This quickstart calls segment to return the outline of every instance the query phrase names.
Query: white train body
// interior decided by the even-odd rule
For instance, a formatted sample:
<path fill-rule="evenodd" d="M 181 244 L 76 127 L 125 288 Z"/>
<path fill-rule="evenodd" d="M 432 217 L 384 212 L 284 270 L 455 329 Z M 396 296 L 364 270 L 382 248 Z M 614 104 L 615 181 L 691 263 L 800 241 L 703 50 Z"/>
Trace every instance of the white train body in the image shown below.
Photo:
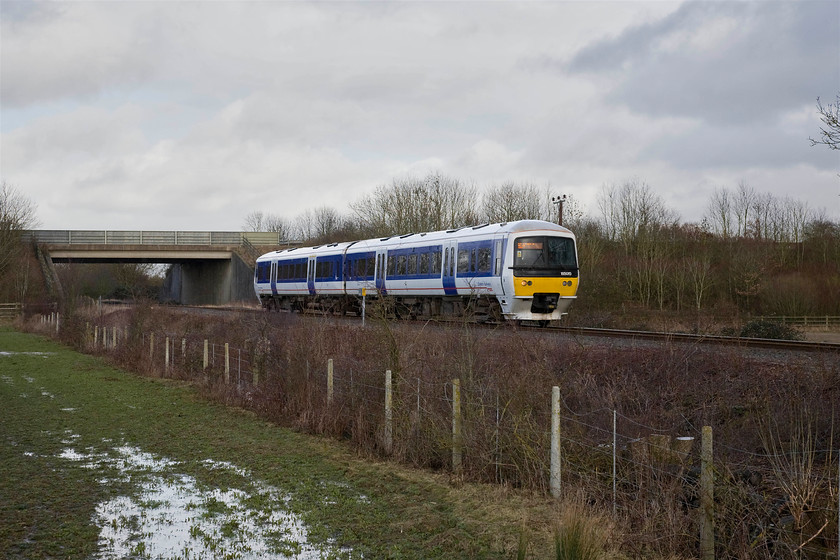
<path fill-rule="evenodd" d="M 339 312 L 357 311 L 362 293 L 370 298 L 388 297 L 398 315 L 425 317 L 472 314 L 478 320 L 514 320 L 547 321 L 560 319 L 576 296 L 579 278 L 575 236 L 567 228 L 543 221 L 527 220 L 367 240 L 279 250 L 262 255 L 257 261 L 254 282 L 256 295 L 265 308 L 294 310 L 321 309 Z"/>

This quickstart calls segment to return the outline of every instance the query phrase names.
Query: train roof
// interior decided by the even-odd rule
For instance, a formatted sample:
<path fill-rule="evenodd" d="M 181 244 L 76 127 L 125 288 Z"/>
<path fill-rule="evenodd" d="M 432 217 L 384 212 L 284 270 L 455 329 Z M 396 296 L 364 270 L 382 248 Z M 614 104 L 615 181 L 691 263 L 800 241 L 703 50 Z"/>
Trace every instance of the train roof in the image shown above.
<path fill-rule="evenodd" d="M 264 254 L 258 260 L 279 256 L 294 258 L 300 256 L 301 258 L 320 254 L 348 253 L 369 251 L 381 247 L 391 248 L 416 245 L 427 245 L 454 239 L 481 238 L 502 233 L 547 232 L 553 232 L 562 233 L 573 236 L 569 229 L 554 223 L 540 220 L 521 220 L 492 224 L 488 223 L 477 225 L 430 232 L 413 233 L 349 242 L 331 243 L 308 247 L 297 247 L 278 250 Z"/>

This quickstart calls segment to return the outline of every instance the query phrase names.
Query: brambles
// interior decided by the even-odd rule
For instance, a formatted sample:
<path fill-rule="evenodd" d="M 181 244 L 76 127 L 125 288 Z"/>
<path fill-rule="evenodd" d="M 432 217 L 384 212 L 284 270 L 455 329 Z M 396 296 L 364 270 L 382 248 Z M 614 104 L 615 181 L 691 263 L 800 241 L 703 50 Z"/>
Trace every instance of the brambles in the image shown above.
<path fill-rule="evenodd" d="M 829 432 L 838 415 L 825 395 L 835 389 L 840 365 L 831 355 L 783 364 L 767 363 L 740 349 L 719 350 L 679 344 L 640 347 L 593 345 L 543 332 L 483 329 L 468 325 L 393 321 L 385 314 L 372 313 L 367 324 L 280 313 L 230 314 L 202 317 L 169 310 L 116 313 L 98 320 L 146 329 L 113 355 L 119 363 L 152 374 L 191 380 L 211 399 L 249 409 L 274 422 L 345 440 L 360 453 L 439 471 L 452 471 L 452 382 L 460 379 L 463 453 L 462 469 L 456 479 L 490 483 L 547 494 L 551 387 L 561 390 L 562 482 L 564 494 L 580 492 L 583 511 L 616 511 L 610 543 L 630 558 L 697 554 L 697 457 L 700 426 L 714 426 L 717 457 L 717 547 L 758 558 L 771 558 L 787 541 L 779 520 L 791 514 L 776 504 L 786 500 L 783 482 L 772 461 L 773 450 L 762 440 L 762 424 L 770 413 L 780 427 L 791 423 L 795 402 L 807 407 L 814 420 L 806 427 L 815 450 L 832 450 Z M 823 546 L 832 528 L 830 503 L 811 500 L 806 507 L 820 510 L 820 524 L 801 524 L 796 541 L 810 547 Z M 384 370 L 393 373 L 392 446 L 385 448 Z M 174 363 L 164 369 L 163 337 L 178 341 Z M 586 528 L 568 525 L 567 548 L 584 538 Z M 334 360 L 333 397 L 328 401 L 327 360 Z M 210 340 L 211 358 L 206 371 L 201 364 L 204 340 Z M 222 350 L 226 342 L 231 350 L 230 371 L 225 375 Z M 833 461 L 813 465 L 822 475 L 832 477 Z M 779 445 L 789 446 L 794 434 L 775 434 Z M 149 337 L 156 332 L 154 351 L 149 348 Z M 618 422 L 613 433 L 613 411 Z"/>
<path fill-rule="evenodd" d="M 767 320 L 758 320 L 747 323 L 740 331 L 740 336 L 750 338 L 759 338 L 783 340 L 803 340 L 804 336 L 801 332 L 791 326 L 776 322 Z"/>

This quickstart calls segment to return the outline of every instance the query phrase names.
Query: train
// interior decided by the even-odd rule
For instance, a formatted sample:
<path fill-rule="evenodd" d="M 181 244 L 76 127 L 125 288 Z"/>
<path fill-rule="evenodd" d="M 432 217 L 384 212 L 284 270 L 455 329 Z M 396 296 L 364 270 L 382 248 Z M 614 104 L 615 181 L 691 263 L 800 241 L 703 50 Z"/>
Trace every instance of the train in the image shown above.
<path fill-rule="evenodd" d="M 479 322 L 538 322 L 543 325 L 562 318 L 576 296 L 579 283 L 576 237 L 569 229 L 547 221 L 523 220 L 493 224 L 489 223 L 434 232 L 410 233 L 374 239 L 281 249 L 261 255 L 256 262 L 253 286 L 257 297 L 266 310 L 311 311 L 360 314 L 365 301 L 382 302 L 390 315 L 415 319 L 426 318 L 466 317 Z"/>

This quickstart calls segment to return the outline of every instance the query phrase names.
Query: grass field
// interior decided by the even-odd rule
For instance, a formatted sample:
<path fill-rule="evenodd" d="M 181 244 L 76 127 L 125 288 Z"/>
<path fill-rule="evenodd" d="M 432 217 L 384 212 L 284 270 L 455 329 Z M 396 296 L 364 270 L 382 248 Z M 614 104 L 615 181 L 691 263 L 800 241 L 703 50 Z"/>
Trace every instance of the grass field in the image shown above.
<path fill-rule="evenodd" d="M 205 402 L 186 384 L 140 377 L 114 369 L 97 358 L 77 353 L 51 341 L 0 327 L 0 466 L 0 558 L 359 558 L 513 558 L 525 523 L 528 527 L 531 558 L 547 557 L 550 550 L 550 529 L 556 506 L 548 500 L 500 488 L 459 483 L 441 475 L 365 460 L 350 453 L 339 443 L 307 436 L 268 424 L 247 413 Z"/>

